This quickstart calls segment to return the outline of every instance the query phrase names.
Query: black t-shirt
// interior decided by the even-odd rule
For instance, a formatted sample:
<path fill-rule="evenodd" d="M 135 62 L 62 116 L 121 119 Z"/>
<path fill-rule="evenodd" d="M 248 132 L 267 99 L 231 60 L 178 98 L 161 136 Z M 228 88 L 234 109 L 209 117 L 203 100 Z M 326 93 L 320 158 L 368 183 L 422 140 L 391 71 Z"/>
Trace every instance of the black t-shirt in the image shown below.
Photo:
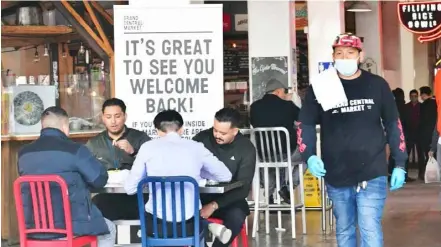
<path fill-rule="evenodd" d="M 290 151 L 293 152 L 297 145 L 297 138 L 294 123 L 296 120 L 297 122 L 300 109 L 291 101 L 284 100 L 273 94 L 266 94 L 263 98 L 253 103 L 250 108 L 250 123 L 254 128 L 265 127 L 283 127 L 287 129 L 289 133 L 290 143 Z M 280 136 L 281 148 L 285 154 L 286 153 L 287 147 L 286 140 L 286 136 L 279 132 Z M 272 146 L 273 140 L 269 140 L 270 155 L 274 157 Z M 260 154 L 261 147 L 259 136 L 256 139 L 258 149 Z M 275 144 L 277 150 L 277 134 L 275 134 Z M 262 136 L 263 143 L 266 143 L 265 136 Z M 271 139 L 270 134 L 267 138 Z"/>
<path fill-rule="evenodd" d="M 393 157 L 399 167 L 403 167 L 407 157 L 401 123 L 394 98 L 387 82 L 381 77 L 362 70 L 360 77 L 352 80 L 341 80 L 348 102 L 325 112 L 317 101 L 311 86 L 308 90 L 305 101 L 302 107 L 299 118 L 300 126 L 299 149 L 306 162 L 311 155 L 315 154 L 315 145 L 316 139 L 315 124 L 321 123 L 321 154 L 327 172 L 325 178 L 331 185 L 339 187 L 356 185 L 358 182 L 367 181 L 376 177 L 388 175 L 385 147 L 387 141 L 390 144 Z M 387 134 L 387 140 L 385 134 L 385 129 Z"/>
<path fill-rule="evenodd" d="M 207 194 L 200 197 L 203 204 L 213 201 L 217 202 L 220 210 L 227 210 L 233 207 L 237 207 L 243 210 L 244 213 L 249 214 L 249 208 L 245 199 L 248 195 L 250 190 L 254 175 L 256 163 L 256 151 L 254 146 L 248 138 L 239 133 L 236 136 L 232 143 L 221 145 L 217 144 L 213 134 L 213 128 L 211 128 L 200 132 L 192 139 L 201 143 L 209 150 L 221 161 L 225 164 L 232 174 L 232 181 L 239 181 L 243 182 L 243 186 L 237 189 L 221 194 Z"/>

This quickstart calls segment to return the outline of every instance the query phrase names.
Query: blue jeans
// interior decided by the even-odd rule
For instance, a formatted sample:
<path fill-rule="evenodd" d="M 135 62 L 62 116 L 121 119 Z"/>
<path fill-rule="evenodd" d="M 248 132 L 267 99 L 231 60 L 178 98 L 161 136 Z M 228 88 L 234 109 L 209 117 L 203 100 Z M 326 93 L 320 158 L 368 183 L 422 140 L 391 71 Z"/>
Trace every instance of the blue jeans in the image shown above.
<path fill-rule="evenodd" d="M 336 234 L 338 247 L 357 247 L 356 227 L 358 223 L 361 239 L 361 247 L 383 247 L 383 236 L 381 220 L 382 220 L 383 210 L 387 193 L 387 177 L 383 176 L 367 181 L 366 189 L 360 189 L 357 194 L 357 186 L 339 188 L 326 184 L 329 198 L 332 199 L 334 215 L 336 219 Z"/>

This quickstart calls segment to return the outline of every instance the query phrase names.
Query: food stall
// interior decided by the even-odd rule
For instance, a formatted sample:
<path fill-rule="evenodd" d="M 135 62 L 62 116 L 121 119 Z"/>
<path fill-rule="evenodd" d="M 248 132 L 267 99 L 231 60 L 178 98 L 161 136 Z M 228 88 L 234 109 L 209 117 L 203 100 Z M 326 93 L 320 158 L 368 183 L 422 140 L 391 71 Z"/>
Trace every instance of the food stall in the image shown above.
<path fill-rule="evenodd" d="M 10 244 L 18 242 L 18 233 L 13 191 L 13 183 L 18 176 L 17 165 L 17 153 L 22 146 L 38 138 L 40 129 L 40 115 L 45 108 L 55 105 L 61 106 L 68 112 L 72 139 L 79 142 L 85 142 L 104 129 L 100 115 L 102 103 L 114 94 L 113 49 L 113 18 L 111 14 L 113 4 L 127 4 L 126 2 L 66 1 L 49 2 L 31 1 L 2 1 L 2 24 L 1 28 L 2 50 L 2 81 L 1 94 L 2 106 L 1 149 L 2 155 L 1 180 L 2 240 L 6 240 Z"/>

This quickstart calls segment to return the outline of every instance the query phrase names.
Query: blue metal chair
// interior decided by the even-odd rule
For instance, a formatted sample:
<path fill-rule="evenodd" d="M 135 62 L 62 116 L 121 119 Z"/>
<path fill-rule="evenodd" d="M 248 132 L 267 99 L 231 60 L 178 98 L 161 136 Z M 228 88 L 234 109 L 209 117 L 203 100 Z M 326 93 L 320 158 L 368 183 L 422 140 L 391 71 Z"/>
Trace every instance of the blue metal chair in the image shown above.
<path fill-rule="evenodd" d="M 142 247 L 159 246 L 191 246 L 200 247 L 204 236 L 204 231 L 200 231 L 199 194 L 199 187 L 198 183 L 194 178 L 186 176 L 175 176 L 171 177 L 148 177 L 142 180 L 138 185 L 137 194 L 141 229 Z M 184 185 L 192 185 L 195 194 L 194 199 L 194 232 L 193 236 L 187 236 L 186 229 L 185 203 L 184 190 Z M 144 187 L 147 185 L 151 190 L 149 200 L 152 200 L 153 204 L 153 237 L 147 235 L 147 227 L 145 215 L 145 207 L 143 193 Z M 166 216 L 167 212 L 166 204 L 171 202 L 166 200 L 166 188 L 168 184 L 170 184 L 171 194 L 171 198 L 172 210 L 172 237 L 168 237 Z M 158 231 L 157 204 L 157 194 L 156 190 L 158 185 L 160 185 L 163 218 L 158 220 L 162 220 L 162 235 L 161 237 Z M 178 225 L 176 209 L 176 185 L 179 186 L 181 206 L 181 235 L 178 235 Z"/>

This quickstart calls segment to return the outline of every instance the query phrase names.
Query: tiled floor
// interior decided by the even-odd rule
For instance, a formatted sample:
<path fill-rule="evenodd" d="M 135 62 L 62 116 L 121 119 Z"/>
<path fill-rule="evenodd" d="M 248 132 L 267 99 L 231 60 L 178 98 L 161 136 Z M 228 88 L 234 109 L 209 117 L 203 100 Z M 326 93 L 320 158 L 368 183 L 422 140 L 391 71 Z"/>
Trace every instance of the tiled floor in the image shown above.
<path fill-rule="evenodd" d="M 441 188 L 439 184 L 426 185 L 420 182 L 407 183 L 404 189 L 396 192 L 390 193 L 387 202 L 384 214 L 384 219 L 383 223 L 384 229 L 385 247 L 414 247 L 418 246 L 431 247 L 441 247 L 441 209 L 439 195 Z M 251 246 L 267 247 L 337 247 L 335 236 L 335 232 L 330 231 L 324 236 L 321 231 L 320 212 L 307 212 L 307 235 L 298 235 L 298 240 L 292 240 L 289 231 L 279 235 L 274 231 L 269 235 L 262 233 L 253 241 L 250 237 Z M 301 233 L 300 215 L 298 215 L 297 233 Z M 275 216 L 273 221 L 276 222 Z M 261 226 L 264 227 L 263 221 Z"/>
<path fill-rule="evenodd" d="M 384 220 L 385 247 L 441 247 L 441 218 L 439 198 L 440 185 L 426 185 L 419 182 L 408 183 L 404 189 L 390 194 L 386 206 Z M 288 228 L 285 234 L 277 234 L 274 229 L 269 235 L 264 234 L 264 226 L 263 221 L 261 226 L 263 233 L 258 234 L 256 239 L 249 238 L 249 246 L 262 247 L 336 247 L 335 232 L 329 232 L 324 236 L 321 231 L 320 212 L 307 212 L 307 235 L 301 235 L 300 213 L 298 214 L 297 227 L 298 236 L 297 240 L 292 240 Z M 285 218 L 285 226 L 289 228 L 289 219 Z M 276 222 L 276 216 L 272 220 L 274 225 Z M 251 228 L 249 234 L 251 237 Z"/>

